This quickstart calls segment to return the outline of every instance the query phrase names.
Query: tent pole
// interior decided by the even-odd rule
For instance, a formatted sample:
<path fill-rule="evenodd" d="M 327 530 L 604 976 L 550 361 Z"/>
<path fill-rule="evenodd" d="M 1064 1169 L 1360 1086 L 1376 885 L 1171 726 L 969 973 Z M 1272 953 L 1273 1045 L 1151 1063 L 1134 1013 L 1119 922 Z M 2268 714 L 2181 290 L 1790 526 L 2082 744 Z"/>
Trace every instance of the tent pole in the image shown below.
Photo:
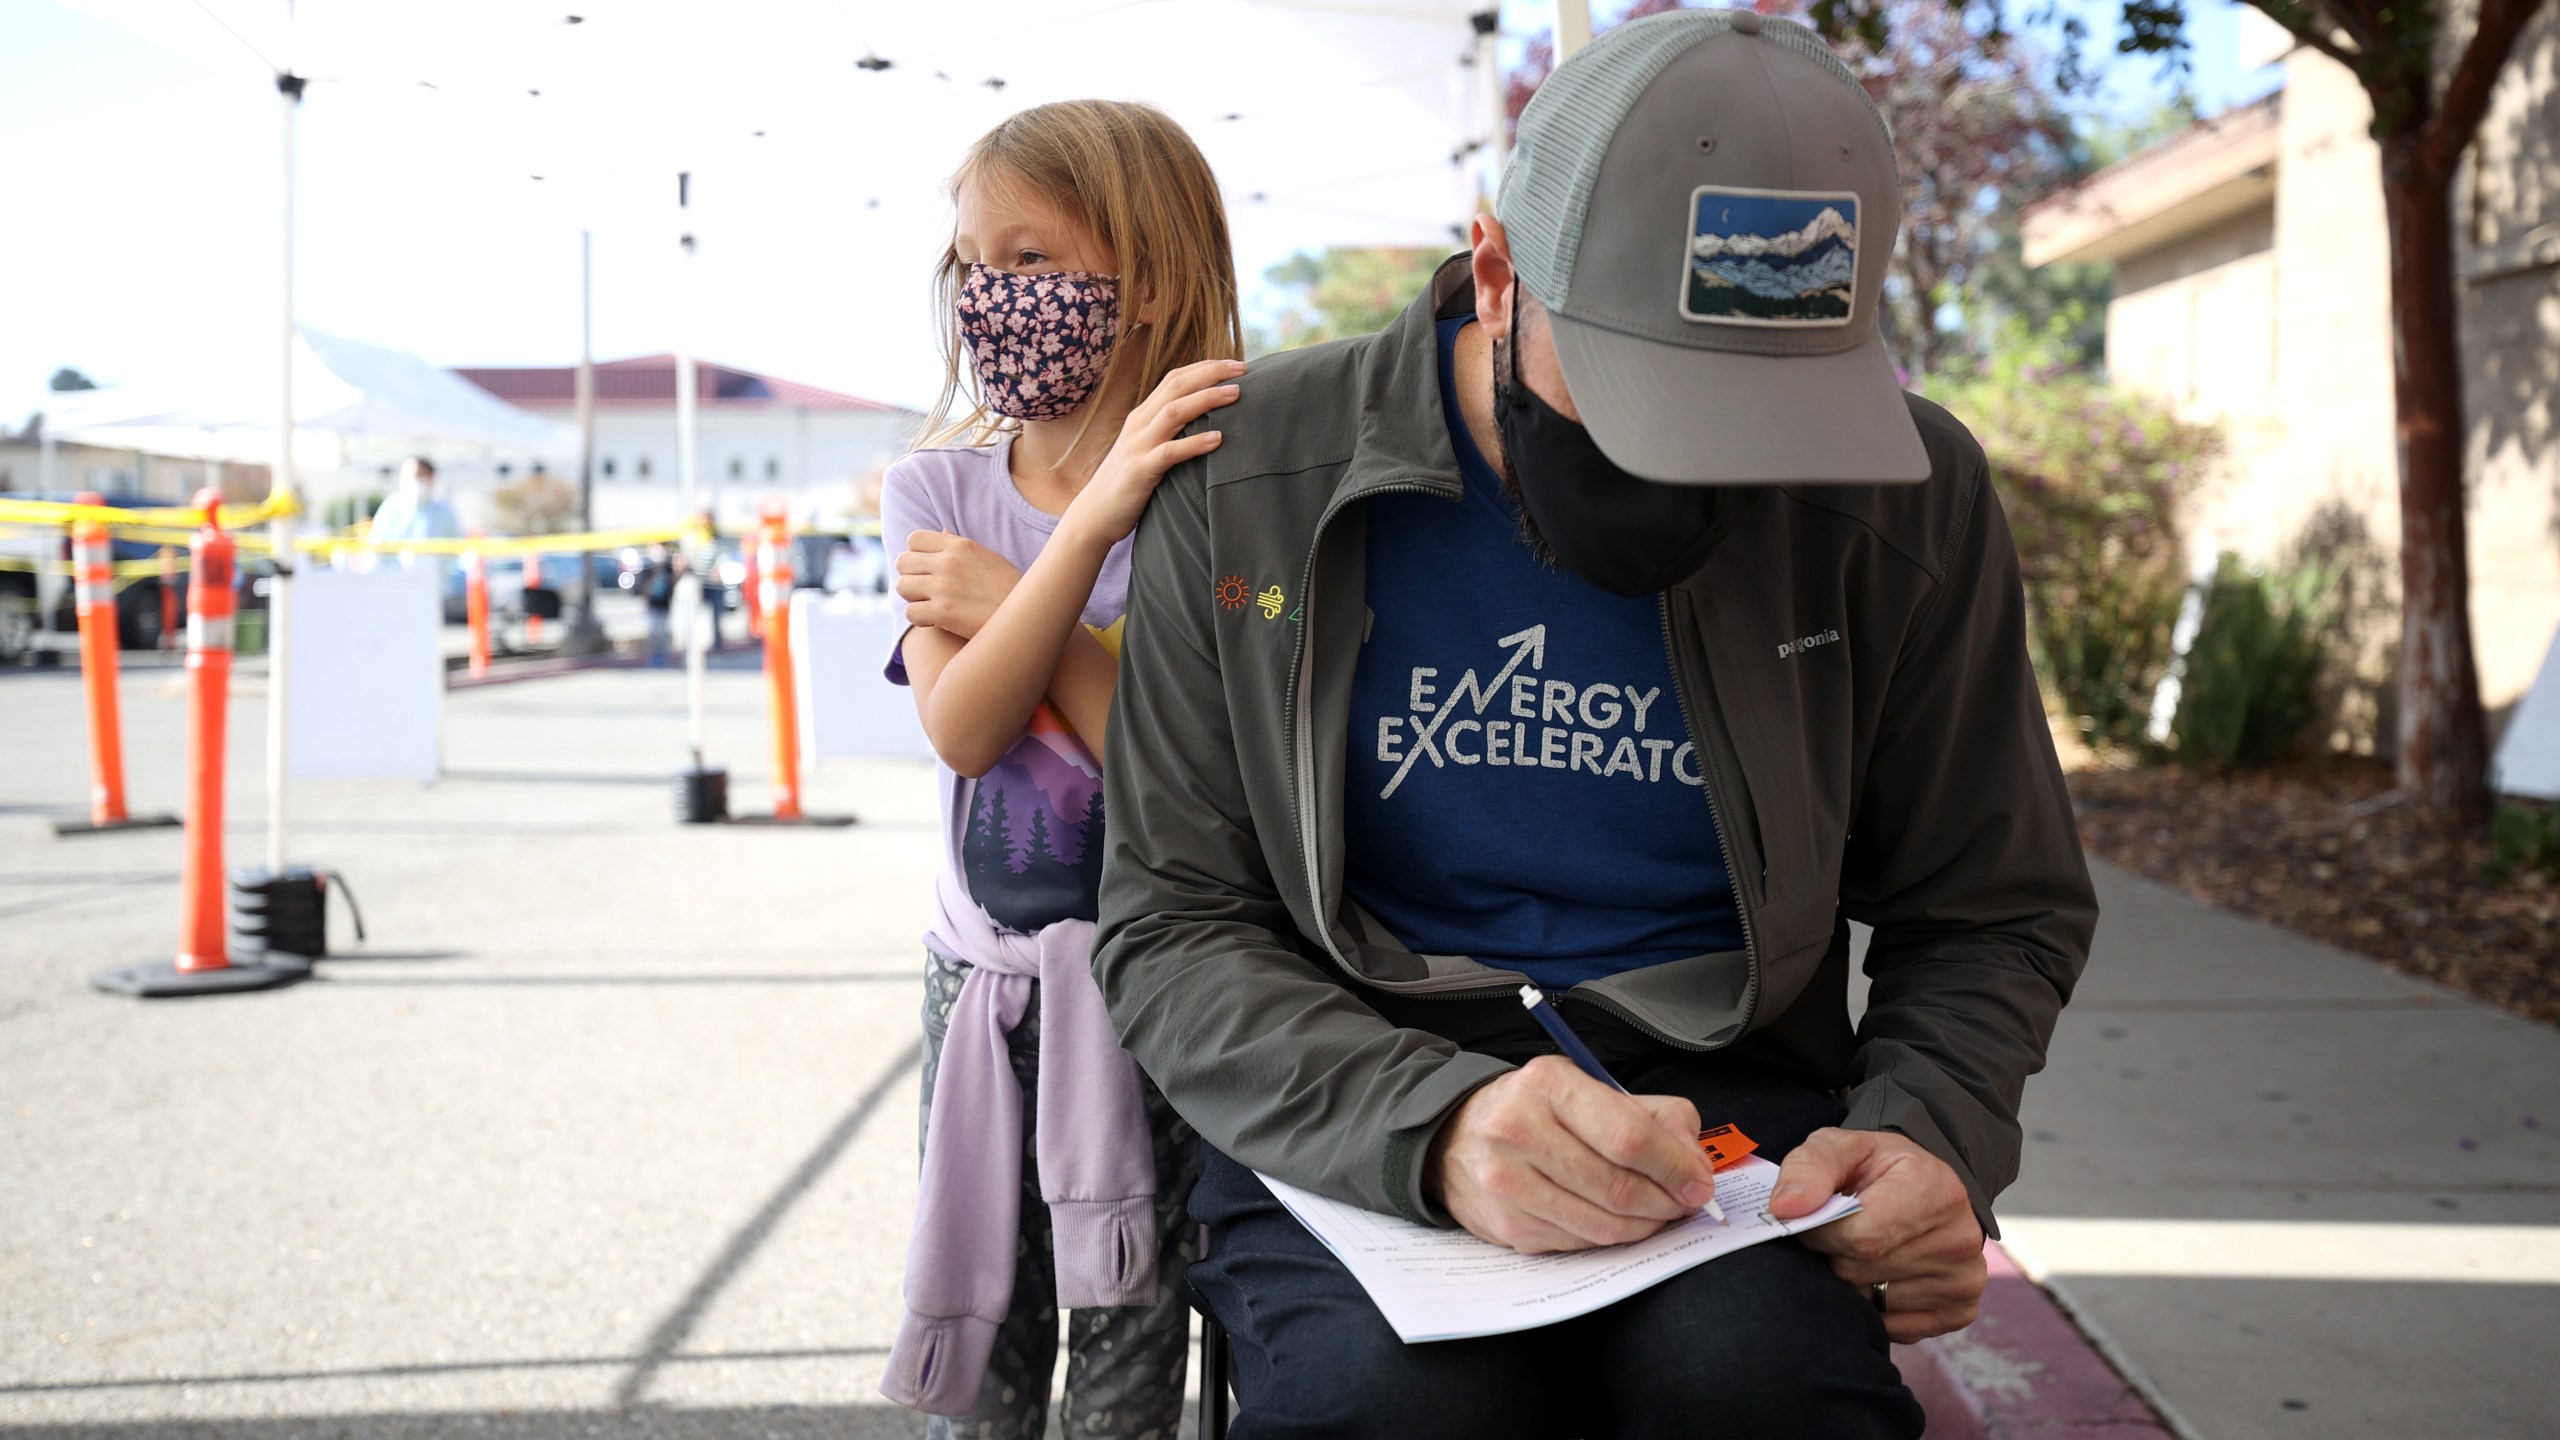
<path fill-rule="evenodd" d="M 286 777 L 290 704 L 290 657 L 291 583 L 295 570 L 293 357 L 297 336 L 294 299 L 295 151 L 296 110 L 305 85 L 303 77 L 281 72 L 275 79 L 281 102 L 282 171 L 280 336 L 278 414 L 270 498 L 280 509 L 268 524 L 274 569 L 269 585 L 267 641 L 269 674 L 266 746 L 267 829 L 265 870 L 271 878 L 284 874 L 287 845 Z"/>
<path fill-rule="evenodd" d="M 697 243 L 689 227 L 689 172 L 679 172 L 679 211 L 685 228 L 680 237 L 681 257 L 679 272 L 680 326 L 676 370 L 680 511 L 688 527 L 696 520 L 698 503 L 696 371 L 691 330 L 692 265 Z M 686 640 L 688 703 L 688 741 L 696 774 L 703 770 L 706 745 L 706 623 L 703 607 L 703 568 L 717 564 L 716 538 L 705 536 L 688 574 L 693 602 L 687 612 L 693 617 Z"/>
<path fill-rule="evenodd" d="M 57 433 L 63 393 L 49 388 L 41 438 L 39 494 L 48 499 L 59 499 L 61 495 L 57 473 Z M 52 617 L 60 592 L 60 582 L 52 565 L 52 546 L 48 543 L 42 547 L 33 574 L 36 604 L 35 625 L 40 635 L 50 635 Z M 36 659 L 50 653 L 43 650 L 49 641 L 37 640 Z M 76 562 L 65 561 L 62 568 L 67 573 Z"/>
<path fill-rule="evenodd" d="M 1592 38 L 1591 8 L 1588 0 L 1557 0 L 1556 11 L 1555 52 L 1557 61 L 1561 63 L 1589 44 Z"/>
<path fill-rule="evenodd" d="M 579 527 L 582 533 L 594 533 L 593 488 L 595 438 L 594 377 L 592 354 L 592 290 L 591 231 L 581 230 L 581 358 L 576 378 L 576 408 L 580 439 L 579 480 Z M 576 589 L 580 617 L 566 647 L 574 654 L 594 654 L 608 647 L 594 608 L 596 594 L 592 551 L 579 555 L 579 579 Z"/>

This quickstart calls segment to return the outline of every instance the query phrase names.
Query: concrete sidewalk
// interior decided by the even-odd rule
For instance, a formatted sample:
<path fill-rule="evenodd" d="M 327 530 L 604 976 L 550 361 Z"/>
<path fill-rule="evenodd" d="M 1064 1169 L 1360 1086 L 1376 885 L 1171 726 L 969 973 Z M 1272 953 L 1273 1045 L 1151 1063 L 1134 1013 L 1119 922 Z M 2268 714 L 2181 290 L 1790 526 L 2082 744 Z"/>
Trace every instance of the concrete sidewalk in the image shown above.
<path fill-rule="evenodd" d="M 89 992 L 87 974 L 175 948 L 179 837 L 174 830 L 56 841 L 43 817 L 85 809 L 86 764 L 74 674 L 0 675 L 0 1209 L 0 1434 L 73 1436 L 858 1436 L 920 1433 L 873 1389 L 894 1321 L 913 1172 L 918 929 L 937 839 L 929 771 L 911 762 L 828 766 L 808 784 L 809 808 L 861 814 L 853 830 L 681 829 L 672 820 L 683 713 L 680 673 L 621 669 L 449 694 L 442 784 L 298 786 L 294 858 L 344 870 L 373 934 L 295 990 L 149 1005 Z M 2107 916 L 2092 973 L 2027 1101 L 2027 1173 L 2002 1204 L 2012 1242 L 2178 1420 L 2202 1436 L 2545 1435 L 2560 1407 L 2559 1159 L 2547 1125 L 2560 1124 L 2560 1036 L 2104 870 Z M 135 807 L 170 809 L 180 796 L 180 671 L 125 681 Z M 762 807 L 766 741 L 758 677 L 727 669 L 713 675 L 712 754 L 732 766 L 735 807 Z M 259 855 L 260 695 L 248 679 L 233 709 L 232 854 Z M 1988 1324 L 1949 1352 L 1976 1393 L 2034 1393 L 2045 1371 Z"/>
<path fill-rule="evenodd" d="M 2103 920 L 2088 979 L 2059 1025 L 2048 1073 L 2028 1083 L 2024 1174 L 1999 1205 L 2010 1247 L 2150 1391 L 2170 1420 L 2213 1440 L 2249 1437 L 2550 1437 L 2560 1421 L 2560 1033 L 2101 865 Z"/>

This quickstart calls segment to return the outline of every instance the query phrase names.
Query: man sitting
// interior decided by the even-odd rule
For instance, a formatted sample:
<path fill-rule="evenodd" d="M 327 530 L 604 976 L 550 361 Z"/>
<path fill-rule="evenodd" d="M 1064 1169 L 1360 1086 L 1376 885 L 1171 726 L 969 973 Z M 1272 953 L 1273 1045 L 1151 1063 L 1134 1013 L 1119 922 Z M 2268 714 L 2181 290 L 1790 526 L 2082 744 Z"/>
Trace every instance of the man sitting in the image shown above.
<path fill-rule="evenodd" d="M 1992 1199 L 2016 1174 L 2018 1099 L 2085 959 L 2096 909 L 2028 661 L 2015 552 L 1978 446 L 1944 410 L 1899 392 L 1874 319 L 1901 212 L 1890 139 L 1861 86 L 1808 31 L 1744 11 L 1671 13 L 1622 25 L 1558 68 L 1528 109 L 1494 217 L 1385 333 L 1258 362 L 1217 424 L 1224 445 L 1169 477 L 1140 529 L 1106 779 L 1111 828 L 1095 969 L 1124 1041 L 1206 1142 L 1193 1206 L 1211 1240 L 1192 1282 L 1237 1347 L 1241 1436 L 1918 1435 L 1922 1419 L 1886 1347 L 1964 1326 L 1980 1300 Z M 1864 1210 L 1802 1237 L 1741 1250 L 1569 1323 L 1489 1338 L 1402 1345 L 1342 1266 L 1280 1207 L 1252 1172 L 1534 1253 L 1631 1241 L 1696 1212 L 1713 1186 L 1694 1133 L 1732 1122 L 1785 1164 L 1771 1213 L 1794 1217 L 1847 1190 Z M 1621 1095 L 1555 1057 L 1516 996 L 1538 985 L 1634 1094 Z M 1872 925 L 1870 1007 L 1853 1031 L 1845 1005 L 1851 919 Z"/>

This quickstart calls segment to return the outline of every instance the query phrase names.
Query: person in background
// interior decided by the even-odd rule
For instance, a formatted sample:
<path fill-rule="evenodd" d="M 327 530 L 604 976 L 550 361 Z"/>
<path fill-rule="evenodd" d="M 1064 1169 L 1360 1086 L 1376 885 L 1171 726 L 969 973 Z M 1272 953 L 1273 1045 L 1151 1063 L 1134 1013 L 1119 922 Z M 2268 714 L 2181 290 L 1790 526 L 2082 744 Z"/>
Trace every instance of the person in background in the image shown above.
<path fill-rule="evenodd" d="M 661 543 L 648 546 L 646 562 L 640 573 L 638 588 L 647 613 L 647 664 L 652 668 L 667 664 L 670 638 L 670 612 L 675 588 L 676 570 L 667 545 Z"/>
<path fill-rule="evenodd" d="M 452 507 L 437 496 L 437 468 L 424 456 L 414 456 L 401 463 L 398 488 L 380 506 L 371 519 L 366 538 L 371 544 L 420 539 L 453 539 L 463 534 Z M 445 556 L 405 552 L 396 557 L 401 567 L 427 574 L 437 582 L 437 594 L 442 595 Z"/>
<path fill-rule="evenodd" d="M 1046 1426 L 1061 1307 L 1071 1311 L 1063 1422 L 1074 1437 L 1173 1436 L 1181 1416 L 1189 1320 L 1182 1284 L 1194 1139 L 1118 1044 L 1089 967 L 1105 828 L 1100 763 L 1116 680 L 1132 528 L 1167 466 L 1217 447 L 1216 433 L 1180 438 L 1182 428 L 1235 398 L 1241 346 L 1233 263 L 1218 183 L 1192 140 L 1163 113 L 1141 104 L 1084 100 L 1034 107 L 1005 121 L 971 148 L 952 184 L 957 221 L 937 278 L 948 364 L 931 440 L 889 470 L 882 505 L 884 533 L 899 545 L 897 596 L 907 625 L 886 666 L 890 680 L 911 685 L 924 730 L 941 759 L 945 853 L 926 941 L 924 1169 L 899 1327 L 881 1388 L 892 1400 L 932 1414 L 928 1435 L 1038 1437 Z M 953 424 L 968 379 L 975 398 Z"/>
<path fill-rule="evenodd" d="M 690 548 L 684 557 L 685 565 L 700 577 L 700 599 L 692 623 L 707 628 L 707 650 L 717 653 L 722 647 L 721 620 L 724 604 L 724 589 L 720 581 L 719 544 L 714 512 L 707 510 L 700 515 L 700 532 L 708 538 L 704 543 Z"/>
<path fill-rule="evenodd" d="M 877 594 L 886 588 L 886 557 L 879 538 L 868 535 L 839 538 L 829 549 L 824 577 L 824 591 L 830 595 L 844 593 Z"/>

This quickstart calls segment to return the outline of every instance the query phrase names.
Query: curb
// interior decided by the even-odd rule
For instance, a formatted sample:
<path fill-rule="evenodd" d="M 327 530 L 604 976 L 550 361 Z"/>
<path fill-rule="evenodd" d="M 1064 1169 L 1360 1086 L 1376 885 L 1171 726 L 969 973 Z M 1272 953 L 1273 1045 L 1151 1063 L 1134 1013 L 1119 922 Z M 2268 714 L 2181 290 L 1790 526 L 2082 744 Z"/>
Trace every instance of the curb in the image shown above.
<path fill-rule="evenodd" d="M 472 677 L 464 670 L 448 670 L 445 679 L 445 690 L 452 691 L 554 676 L 592 669 L 619 668 L 641 668 L 645 657 L 606 652 L 586 656 L 558 657 L 492 666 L 486 676 Z"/>
<path fill-rule="evenodd" d="M 1968 1329 L 1911 1345 L 1894 1345 L 1892 1357 L 1925 1410 L 1930 1440 L 2020 1440 L 2069 1433 L 2076 1440 L 2170 1440 L 2178 1432 L 2142 1399 L 2050 1295 L 2028 1277 L 1998 1243 L 1985 1245 L 1989 1278 L 1979 1317 Z"/>

